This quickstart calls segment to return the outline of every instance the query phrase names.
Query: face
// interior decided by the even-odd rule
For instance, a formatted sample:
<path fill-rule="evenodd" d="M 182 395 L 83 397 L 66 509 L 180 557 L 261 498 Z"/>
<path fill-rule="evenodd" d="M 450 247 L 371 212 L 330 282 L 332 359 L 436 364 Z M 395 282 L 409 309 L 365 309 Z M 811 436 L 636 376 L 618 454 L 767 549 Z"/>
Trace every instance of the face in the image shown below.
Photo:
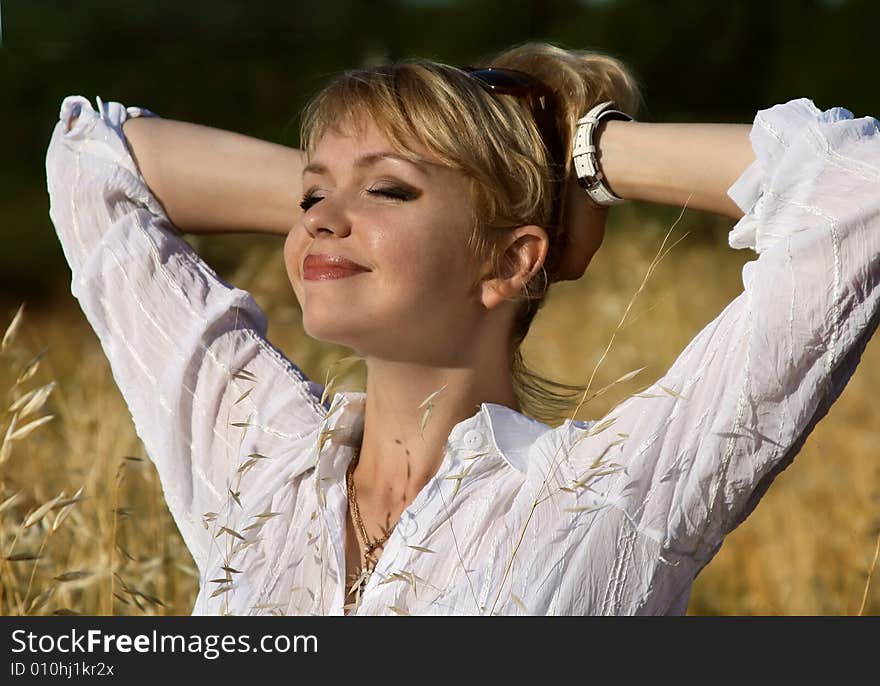
<path fill-rule="evenodd" d="M 304 210 L 287 236 L 284 248 L 285 266 L 302 309 L 305 331 L 314 338 L 351 347 L 360 354 L 395 359 L 444 361 L 458 345 L 457 337 L 474 333 L 483 310 L 477 289 L 473 288 L 478 268 L 465 246 L 473 215 L 468 182 L 463 174 L 435 164 L 428 152 L 415 146 L 413 152 L 424 161 L 416 163 L 401 157 L 371 122 L 356 131 L 329 131 L 318 143 L 303 176 Z M 335 273 L 343 278 L 335 278 L 313 255 L 345 258 L 365 267 L 363 271 Z"/>

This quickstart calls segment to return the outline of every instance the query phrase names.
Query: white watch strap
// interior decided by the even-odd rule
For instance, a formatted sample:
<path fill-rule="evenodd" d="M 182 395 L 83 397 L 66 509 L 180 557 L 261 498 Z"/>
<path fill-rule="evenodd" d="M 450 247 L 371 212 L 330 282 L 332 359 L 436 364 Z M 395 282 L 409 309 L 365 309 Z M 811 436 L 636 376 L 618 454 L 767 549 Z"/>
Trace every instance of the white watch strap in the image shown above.
<path fill-rule="evenodd" d="M 610 101 L 606 101 L 595 106 L 585 115 L 578 120 L 575 133 L 572 155 L 572 159 L 579 185 L 586 191 L 593 201 L 602 206 L 609 206 L 619 204 L 626 201 L 612 193 L 605 183 L 603 174 L 598 165 L 595 144 L 595 131 L 600 121 L 607 119 L 616 119 L 628 121 L 632 121 L 632 117 L 623 112 L 613 109 L 614 103 Z"/>

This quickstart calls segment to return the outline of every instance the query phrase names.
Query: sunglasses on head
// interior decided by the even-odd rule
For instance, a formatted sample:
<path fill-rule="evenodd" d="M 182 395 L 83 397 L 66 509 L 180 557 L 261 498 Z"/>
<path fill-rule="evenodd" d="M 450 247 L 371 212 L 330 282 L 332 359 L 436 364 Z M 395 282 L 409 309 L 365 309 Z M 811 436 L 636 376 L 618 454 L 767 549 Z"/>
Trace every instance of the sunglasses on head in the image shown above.
<path fill-rule="evenodd" d="M 500 95 L 509 95 L 525 99 L 528 103 L 542 140 L 548 152 L 554 168 L 552 172 L 557 189 L 554 201 L 554 222 L 558 219 L 559 191 L 563 180 L 564 164 L 563 146 L 556 124 L 558 106 L 555 94 L 541 81 L 527 73 L 512 69 L 489 67 L 485 68 L 461 67 L 463 71 L 478 82 L 490 93 Z"/>
<path fill-rule="evenodd" d="M 462 69 L 472 78 L 476 80 L 488 91 L 494 94 L 507 95 L 523 98 L 527 100 L 543 141 L 554 163 L 563 166 L 562 145 L 556 126 L 557 103 L 555 94 L 541 81 L 527 73 L 511 69 L 490 67 L 484 68 L 463 67 Z"/>

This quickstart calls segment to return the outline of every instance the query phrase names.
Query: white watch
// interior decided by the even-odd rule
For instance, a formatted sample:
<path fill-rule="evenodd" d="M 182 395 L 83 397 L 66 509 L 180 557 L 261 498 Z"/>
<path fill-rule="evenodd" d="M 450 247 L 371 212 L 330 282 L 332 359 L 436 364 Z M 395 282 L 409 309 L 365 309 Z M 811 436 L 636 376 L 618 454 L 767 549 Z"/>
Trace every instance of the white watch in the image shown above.
<path fill-rule="evenodd" d="M 577 121 L 572 154 L 572 159 L 579 184 L 587 193 L 593 201 L 602 206 L 610 206 L 619 204 L 626 201 L 611 192 L 605 183 L 603 172 L 599 169 L 594 138 L 596 129 L 602 120 L 616 120 L 633 121 L 632 117 L 623 112 L 613 109 L 614 104 L 611 100 L 597 105 Z"/>

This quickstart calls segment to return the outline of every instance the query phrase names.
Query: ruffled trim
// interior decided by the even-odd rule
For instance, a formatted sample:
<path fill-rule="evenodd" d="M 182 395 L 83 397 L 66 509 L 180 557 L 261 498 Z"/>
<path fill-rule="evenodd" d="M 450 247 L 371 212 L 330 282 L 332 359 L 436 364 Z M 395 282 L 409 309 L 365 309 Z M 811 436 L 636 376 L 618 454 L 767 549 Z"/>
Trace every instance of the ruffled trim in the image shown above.
<path fill-rule="evenodd" d="M 103 146 L 108 154 L 132 175 L 123 180 L 127 193 L 142 204 L 154 214 L 167 217 L 165 210 L 149 188 L 135 161 L 122 127 L 128 119 L 142 117 L 161 117 L 147 108 L 137 107 L 127 107 L 116 101 L 105 102 L 100 96 L 96 96 L 97 108 L 93 107 L 92 103 L 82 95 L 70 95 L 63 99 L 59 112 L 59 120 L 63 124 L 64 138 L 72 143 L 79 142 L 85 146 L 84 150 Z M 72 128 L 70 124 L 73 117 L 78 117 Z M 96 127 L 103 127 L 103 131 L 95 131 Z"/>

